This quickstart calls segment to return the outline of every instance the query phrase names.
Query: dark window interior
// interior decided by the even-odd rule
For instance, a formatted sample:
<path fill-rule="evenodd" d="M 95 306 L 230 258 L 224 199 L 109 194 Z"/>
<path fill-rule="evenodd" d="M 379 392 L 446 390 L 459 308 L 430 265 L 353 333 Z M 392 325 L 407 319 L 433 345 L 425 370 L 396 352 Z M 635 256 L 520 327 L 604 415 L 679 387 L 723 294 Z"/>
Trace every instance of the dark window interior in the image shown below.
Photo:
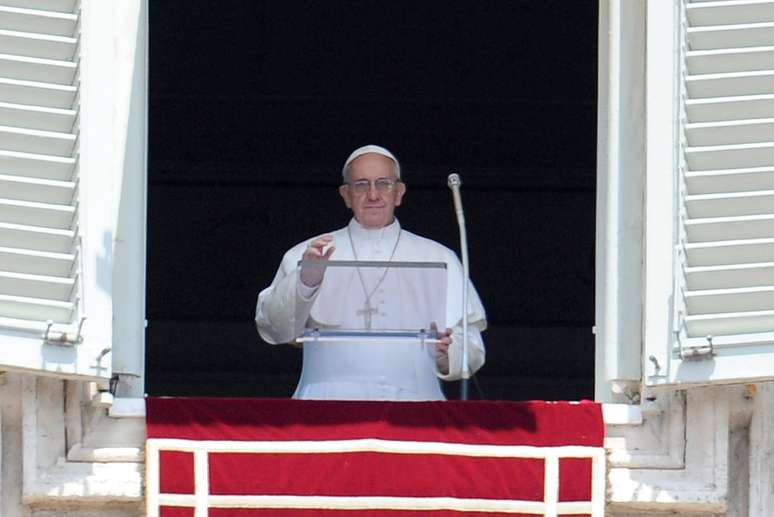
<path fill-rule="evenodd" d="M 489 314 L 488 360 L 470 393 L 477 399 L 576 399 L 593 397 L 593 364 L 597 15 L 597 0 L 447 1 L 366 1 L 189 0 L 150 2 L 150 49 L 147 392 L 154 395 L 247 396 L 287 397 L 292 393 L 300 369 L 301 351 L 289 346 L 270 347 L 260 341 L 252 321 L 257 293 L 271 282 L 284 250 L 308 236 L 344 226 L 350 218 L 336 191 L 342 162 L 353 149 L 368 142 L 385 145 L 400 157 L 409 192 L 397 214 L 403 227 L 458 249 L 458 233 L 445 177 L 454 170 L 461 174 L 471 253 L 471 274 Z M 447 385 L 449 398 L 458 397 L 458 386 Z"/>

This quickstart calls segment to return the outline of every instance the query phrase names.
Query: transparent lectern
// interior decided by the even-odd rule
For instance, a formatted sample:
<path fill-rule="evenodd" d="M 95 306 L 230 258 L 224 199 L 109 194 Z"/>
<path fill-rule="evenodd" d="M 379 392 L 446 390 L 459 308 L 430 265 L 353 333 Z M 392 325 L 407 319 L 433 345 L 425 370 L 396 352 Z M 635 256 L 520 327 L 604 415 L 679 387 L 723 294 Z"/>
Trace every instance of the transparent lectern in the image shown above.
<path fill-rule="evenodd" d="M 296 297 L 295 318 L 296 342 L 394 342 L 412 342 L 433 343 L 438 341 L 438 332 L 446 329 L 447 266 L 442 262 L 429 262 L 302 260 L 298 264 L 299 283 L 302 278 L 322 281 L 312 295 L 304 298 L 300 289 Z"/>

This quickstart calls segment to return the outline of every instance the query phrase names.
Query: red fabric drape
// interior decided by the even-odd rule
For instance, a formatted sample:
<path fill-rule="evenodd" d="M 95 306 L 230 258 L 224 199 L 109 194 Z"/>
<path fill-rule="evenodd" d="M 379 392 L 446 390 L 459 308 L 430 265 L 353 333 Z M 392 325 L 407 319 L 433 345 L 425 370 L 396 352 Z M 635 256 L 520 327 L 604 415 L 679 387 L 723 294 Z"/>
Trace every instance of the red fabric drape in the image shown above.
<path fill-rule="evenodd" d="M 374 438 L 394 442 L 424 442 L 477 445 L 551 447 L 571 445 L 602 448 L 604 431 L 600 405 L 589 402 L 403 402 L 309 401 L 261 399 L 151 398 L 147 399 L 147 430 L 149 439 L 182 439 L 200 441 L 271 442 L 294 442 L 313 443 Z M 544 496 L 544 463 L 542 459 L 442 454 L 410 454 L 363 451 L 323 453 L 302 451 L 295 452 L 243 453 L 221 452 L 208 454 L 208 493 L 214 496 L 254 496 L 433 497 L 498 500 L 542 501 Z M 487 512 L 389 510 L 261 509 L 209 508 L 210 517 L 245 517 L 273 515 L 355 515 L 403 517 L 410 515 L 452 516 L 501 515 Z M 161 450 L 159 461 L 161 494 L 194 494 L 193 453 Z M 589 501 L 591 496 L 591 460 L 586 458 L 562 458 L 559 463 L 559 501 Z M 192 515 L 190 508 L 163 506 L 161 517 Z"/>

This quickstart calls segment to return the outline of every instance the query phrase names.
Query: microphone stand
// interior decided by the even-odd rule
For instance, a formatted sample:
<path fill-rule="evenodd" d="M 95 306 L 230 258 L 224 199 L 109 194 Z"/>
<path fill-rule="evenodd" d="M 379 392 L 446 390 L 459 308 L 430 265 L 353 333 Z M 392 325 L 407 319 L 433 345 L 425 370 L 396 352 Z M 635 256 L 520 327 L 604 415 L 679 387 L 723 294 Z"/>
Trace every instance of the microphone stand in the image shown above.
<path fill-rule="evenodd" d="M 468 250 L 466 228 L 460 192 L 461 179 L 458 173 L 453 173 L 448 176 L 447 183 L 452 192 L 456 216 L 459 228 L 461 256 L 463 269 L 462 288 L 462 376 L 460 388 L 460 400 L 469 400 L 469 382 L 470 376 L 469 367 L 468 344 L 468 325 L 467 310 L 468 306 L 469 266 Z"/>

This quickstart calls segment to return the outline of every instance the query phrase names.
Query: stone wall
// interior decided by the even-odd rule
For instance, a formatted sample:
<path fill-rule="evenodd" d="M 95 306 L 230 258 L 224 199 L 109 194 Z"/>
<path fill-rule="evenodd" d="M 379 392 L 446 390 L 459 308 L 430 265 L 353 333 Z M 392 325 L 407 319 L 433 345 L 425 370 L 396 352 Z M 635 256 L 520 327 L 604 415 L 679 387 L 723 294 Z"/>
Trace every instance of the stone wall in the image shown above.
<path fill-rule="evenodd" d="M 142 491 L 144 433 L 144 420 L 140 418 L 114 418 L 109 416 L 107 408 L 93 402 L 103 399 L 93 384 L 7 372 L 0 374 L 0 442 L 2 450 L 2 465 L 0 469 L 0 515 L 10 517 L 23 516 L 121 517 L 144 514 Z"/>

